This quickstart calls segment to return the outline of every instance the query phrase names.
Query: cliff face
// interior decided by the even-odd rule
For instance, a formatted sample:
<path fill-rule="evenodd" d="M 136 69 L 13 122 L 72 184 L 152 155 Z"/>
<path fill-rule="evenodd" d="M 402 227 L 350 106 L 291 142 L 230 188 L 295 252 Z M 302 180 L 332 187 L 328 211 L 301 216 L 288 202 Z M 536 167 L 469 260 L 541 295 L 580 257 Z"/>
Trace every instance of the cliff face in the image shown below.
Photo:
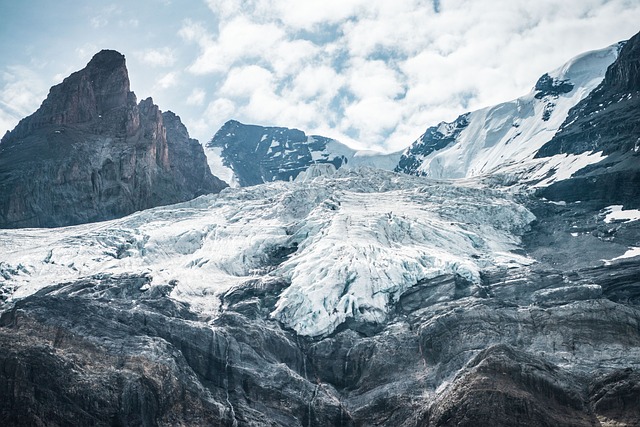
<path fill-rule="evenodd" d="M 572 179 L 561 181 L 541 191 L 540 195 L 553 200 L 573 201 L 590 199 L 601 201 L 601 205 L 622 204 L 628 209 L 640 207 L 640 33 L 624 44 L 616 61 L 608 68 L 601 84 L 570 111 L 565 121 L 554 137 L 539 150 L 536 157 L 546 157 L 562 154 L 577 154 L 600 151 L 605 158 L 601 161 L 575 173 Z"/>
<path fill-rule="evenodd" d="M 167 134 L 162 113 L 150 98 L 137 103 L 135 94 L 131 92 L 124 56 L 114 51 L 104 50 L 94 56 L 84 69 L 72 74 L 60 84 L 52 87 L 48 96 L 36 112 L 19 123 L 14 130 L 5 135 L 0 144 L 0 228 L 29 227 L 54 227 L 115 218 L 146 208 L 184 201 L 204 193 L 220 191 L 226 185 L 210 174 L 201 146 L 183 135 Z M 173 115 L 171 127 L 182 126 L 177 116 Z"/>

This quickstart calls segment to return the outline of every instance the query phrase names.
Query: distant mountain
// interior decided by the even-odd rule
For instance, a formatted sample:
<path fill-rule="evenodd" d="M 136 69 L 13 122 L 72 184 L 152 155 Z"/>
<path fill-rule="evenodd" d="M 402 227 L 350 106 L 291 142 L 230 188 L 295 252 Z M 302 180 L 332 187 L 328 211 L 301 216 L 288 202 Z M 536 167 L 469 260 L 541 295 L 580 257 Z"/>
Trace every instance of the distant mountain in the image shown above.
<path fill-rule="evenodd" d="M 401 153 L 384 154 L 372 151 L 361 151 L 355 150 L 333 139 L 315 135 L 308 136 L 302 130 L 279 127 L 267 127 L 243 124 L 234 120 L 226 122 L 206 146 L 210 166 L 215 173 L 232 185 L 247 186 L 276 181 L 288 181 L 296 178 L 300 172 L 304 171 L 312 164 L 332 163 L 337 169 L 344 166 L 350 167 L 367 166 L 390 170 L 394 168 Z"/>
<path fill-rule="evenodd" d="M 400 172 L 433 178 L 461 178 L 478 176 L 507 171 L 513 172 L 510 168 L 520 169 L 520 178 L 539 179 L 553 175 L 558 165 L 551 161 L 543 171 L 539 161 L 532 170 L 527 162 L 533 159 L 544 145 L 551 140 L 564 122 L 570 110 L 600 84 L 608 67 L 615 61 L 622 45 L 616 44 L 607 48 L 586 53 L 578 56 L 559 68 L 540 77 L 530 93 L 518 99 L 464 114 L 451 123 L 444 123 L 431 127 L 404 152 L 395 170 Z"/>
<path fill-rule="evenodd" d="M 116 51 L 104 50 L 94 56 L 84 69 L 74 73 L 60 84 L 53 87 L 39 109 L 30 116 L 20 121 L 14 130 L 5 134 L 0 143 L 0 227 L 53 227 L 116 218 L 142 209 L 184 201 L 205 193 L 218 192 L 226 185 L 210 173 L 202 147 L 189 137 L 179 118 L 172 113 L 162 113 L 149 97 L 138 104 L 131 90 L 124 56 Z"/>

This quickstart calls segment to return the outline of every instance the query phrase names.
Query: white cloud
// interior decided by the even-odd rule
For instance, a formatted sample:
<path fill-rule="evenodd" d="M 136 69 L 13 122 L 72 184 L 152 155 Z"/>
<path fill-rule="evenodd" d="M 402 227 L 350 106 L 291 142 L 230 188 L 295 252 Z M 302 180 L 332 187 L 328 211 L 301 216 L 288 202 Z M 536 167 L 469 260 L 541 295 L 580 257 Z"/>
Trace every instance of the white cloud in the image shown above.
<path fill-rule="evenodd" d="M 349 87 L 352 93 L 359 98 L 364 98 L 374 95 L 383 97 L 392 98 L 400 94 L 404 91 L 400 75 L 381 60 L 366 60 L 358 58 L 353 61 L 348 70 Z"/>
<path fill-rule="evenodd" d="M 244 17 L 240 16 L 222 24 L 218 37 L 214 38 L 202 24 L 186 21 L 179 33 L 185 40 L 197 42 L 201 50 L 201 54 L 189 68 L 193 74 L 204 74 L 225 71 L 236 62 L 242 59 L 251 59 L 256 60 L 263 59 L 268 60 L 269 50 L 281 40 L 285 34 L 283 30 L 274 24 L 262 24 L 256 23 Z"/>
<path fill-rule="evenodd" d="M 198 106 L 203 105 L 206 96 L 206 92 L 201 88 L 194 88 L 188 97 L 187 96 L 186 103 L 187 105 Z"/>
<path fill-rule="evenodd" d="M 444 120 L 451 121 L 464 112 L 512 99 L 525 94 L 541 74 L 555 68 L 579 53 L 605 46 L 635 33 L 640 19 L 640 3 L 623 0 L 553 0 L 496 2 L 492 0 L 450 0 L 437 2 L 421 0 L 326 0 L 322 2 L 290 0 L 206 0 L 215 18 L 212 22 L 185 21 L 179 34 L 185 42 L 196 44 L 199 52 L 186 69 L 200 78 L 210 76 L 212 96 L 226 98 L 233 104 L 226 113 L 244 121 L 272 125 L 294 126 L 311 132 L 321 131 L 350 140 L 357 138 L 368 145 L 397 150 L 405 147 L 428 127 Z"/>
<path fill-rule="evenodd" d="M 149 49 L 141 51 L 136 52 L 136 56 L 139 60 L 147 65 L 154 67 L 169 67 L 175 64 L 176 60 L 176 56 L 174 50 L 167 47 L 157 49 Z"/>
<path fill-rule="evenodd" d="M 345 77 L 339 74 L 332 68 L 326 65 L 308 66 L 298 72 L 294 78 L 290 92 L 291 96 L 299 99 L 310 100 L 322 100 L 325 102 L 329 101 L 335 97 L 345 81 Z"/>
<path fill-rule="evenodd" d="M 155 87 L 161 89 L 167 89 L 175 86 L 179 83 L 178 76 L 179 76 L 178 72 L 174 71 L 167 73 L 160 78 L 156 83 Z"/>
<path fill-rule="evenodd" d="M 249 97 L 255 92 L 261 90 L 272 90 L 273 80 L 273 74 L 265 68 L 255 65 L 251 65 L 244 67 L 240 67 L 231 69 L 218 93 L 223 96 L 228 97 Z"/>
<path fill-rule="evenodd" d="M 0 90 L 0 102 L 4 111 L 9 115 L 19 119 L 34 112 L 42 102 L 46 96 L 47 86 L 38 73 L 31 69 L 23 66 L 8 66 L 2 74 L 2 87 Z"/>

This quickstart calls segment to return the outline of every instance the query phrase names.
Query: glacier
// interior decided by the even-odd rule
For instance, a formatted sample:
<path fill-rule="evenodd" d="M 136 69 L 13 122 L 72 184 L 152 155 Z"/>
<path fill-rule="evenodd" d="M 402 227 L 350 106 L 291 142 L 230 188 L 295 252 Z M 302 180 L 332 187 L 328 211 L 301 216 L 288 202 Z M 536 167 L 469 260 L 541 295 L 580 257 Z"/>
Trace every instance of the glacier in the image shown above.
<path fill-rule="evenodd" d="M 382 323 L 402 293 L 419 282 L 445 274 L 457 275 L 475 286 L 481 286 L 480 272 L 489 269 L 507 269 L 529 265 L 533 261 L 517 252 L 521 235 L 535 218 L 531 212 L 516 202 L 508 192 L 487 188 L 472 180 L 438 181 L 368 168 L 355 168 L 315 174 L 295 182 L 277 182 L 246 188 L 229 188 L 217 195 L 206 195 L 185 203 L 142 211 L 118 220 L 56 229 L 0 230 L 0 280 L 5 299 L 10 301 L 28 296 L 50 285 L 103 274 L 146 274 L 152 277 L 150 287 L 172 285 L 171 298 L 187 303 L 204 319 L 213 320 L 219 312 L 223 294 L 254 280 L 277 281 L 287 284 L 270 316 L 304 336 L 326 336 L 347 320 L 365 323 Z"/>

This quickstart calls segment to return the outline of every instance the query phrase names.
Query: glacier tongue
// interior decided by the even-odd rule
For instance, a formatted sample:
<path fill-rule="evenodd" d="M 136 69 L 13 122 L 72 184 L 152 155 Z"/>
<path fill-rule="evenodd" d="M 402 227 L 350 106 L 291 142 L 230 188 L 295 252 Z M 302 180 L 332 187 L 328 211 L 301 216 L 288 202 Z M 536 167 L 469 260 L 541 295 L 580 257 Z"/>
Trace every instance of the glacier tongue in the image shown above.
<path fill-rule="evenodd" d="M 23 297 L 49 285 L 102 273 L 143 272 L 153 276 L 152 286 L 172 284 L 171 297 L 188 303 L 205 318 L 217 315 L 224 292 L 257 278 L 280 281 L 288 286 L 281 295 L 271 316 L 304 335 L 315 336 L 328 334 L 348 318 L 363 322 L 381 322 L 401 294 L 419 281 L 444 274 L 456 274 L 475 284 L 480 284 L 480 271 L 491 268 L 506 268 L 529 264 L 530 260 L 512 252 L 518 247 L 520 235 L 535 217 L 500 191 L 484 188 L 471 182 L 435 181 L 371 169 L 339 170 L 333 176 L 321 176 L 302 182 L 278 182 L 246 188 L 228 189 L 217 195 L 203 196 L 190 202 L 148 210 L 115 221 L 49 230 L 32 229 L 0 231 L 0 282 L 5 293 L 11 290 L 13 299 Z"/>

